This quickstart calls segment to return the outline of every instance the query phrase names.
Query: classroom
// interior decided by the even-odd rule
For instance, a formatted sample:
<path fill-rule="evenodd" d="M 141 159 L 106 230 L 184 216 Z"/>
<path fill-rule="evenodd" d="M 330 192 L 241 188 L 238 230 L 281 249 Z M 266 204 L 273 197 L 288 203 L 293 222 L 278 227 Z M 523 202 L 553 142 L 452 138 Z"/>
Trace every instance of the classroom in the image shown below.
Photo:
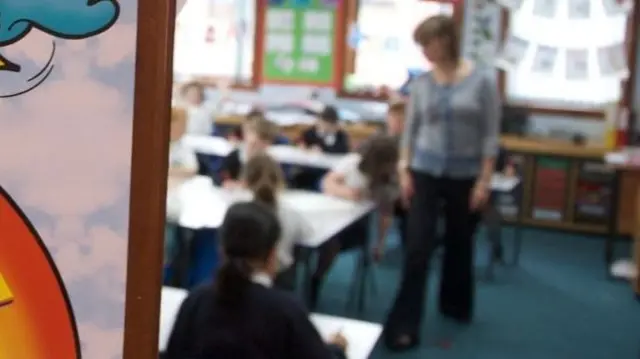
<path fill-rule="evenodd" d="M 7 149 L 0 157 L 0 359 L 255 359 L 270 358 L 346 359 L 429 358 L 458 359 L 640 359 L 640 89 L 640 4 L 639 0 L 179 0 L 166 2 L 103 0 L 85 6 L 41 6 L 58 20 L 0 3 L 10 27 L 0 27 L 0 141 Z M 32 22 L 25 30 L 12 16 Z"/>
<path fill-rule="evenodd" d="M 212 245 L 229 204 L 259 196 L 250 183 L 241 185 L 243 165 L 249 177 L 253 137 L 270 142 L 264 152 L 281 165 L 288 190 L 280 191 L 278 203 L 298 211 L 310 227 L 309 237 L 298 239 L 294 265 L 296 287 L 286 286 L 310 306 L 312 322 L 326 339 L 329 324 L 317 324 L 318 315 L 336 328 L 346 327 L 347 358 L 392 358 L 403 352 L 403 357 L 484 358 L 579 358 L 634 357 L 640 354 L 636 337 L 623 335 L 634 330 L 638 319 L 633 298 L 640 294 L 633 239 L 636 235 L 638 179 L 634 158 L 638 126 L 634 115 L 640 101 L 635 93 L 637 41 L 632 2 L 616 1 L 388 1 L 301 2 L 271 1 L 267 5 L 249 0 L 191 0 L 177 14 L 174 45 L 174 116 L 188 124 L 179 143 L 195 152 L 198 177 L 179 181 L 169 173 L 169 191 L 181 191 L 173 220 L 189 245 L 165 270 L 166 295 L 214 278 L 220 255 Z M 428 206 L 420 208 L 423 226 L 412 225 L 413 202 L 399 214 L 387 215 L 382 201 L 364 202 L 332 184 L 333 176 L 352 186 L 348 171 L 339 171 L 355 151 L 365 162 L 368 141 L 383 133 L 407 138 L 421 127 L 410 123 L 432 115 L 423 112 L 418 96 L 441 95 L 432 83 L 425 94 L 416 84 L 429 75 L 437 84 L 438 52 L 421 43 L 419 27 L 437 27 L 424 37 L 443 36 L 456 48 L 455 55 L 489 76 L 497 110 L 476 114 L 495 116 L 499 156 L 488 179 L 489 200 L 473 230 L 471 280 L 452 267 L 464 266 L 465 251 L 446 243 L 465 237 L 456 227 L 465 228 L 465 213 L 447 193 L 465 191 L 465 186 L 445 177 L 429 184 L 444 188 L 430 200 L 443 202 L 444 209 L 436 208 L 433 222 Z M 427 231 L 436 237 L 427 257 L 428 274 L 426 296 L 422 285 L 404 283 L 420 248 L 408 244 L 416 230 Z M 368 239 L 339 246 L 337 260 L 326 270 L 323 251 L 331 242 L 354 236 Z M 473 322 L 467 309 L 446 302 L 464 301 L 466 286 L 475 291 Z M 280 128 L 274 137 L 248 124 L 261 118 Z M 448 19 L 456 36 L 447 34 L 446 25 L 422 24 L 433 16 Z M 452 80 L 453 88 L 472 84 L 474 69 L 467 80 Z M 425 316 L 425 320 L 400 319 L 401 306 L 412 316 Z M 439 291 L 439 313 L 431 310 L 432 294 Z M 455 281 L 461 287 L 443 295 L 447 281 Z M 414 149 L 408 166 L 421 166 Z M 413 175 L 413 190 L 419 192 L 417 181 L 424 181 Z M 369 229 L 356 230 L 365 217 Z M 608 328 L 587 322 L 609 322 Z M 383 150 L 376 155 L 378 162 L 384 162 Z M 477 179 L 470 196 L 476 199 Z M 572 339 L 587 339 L 577 347 Z M 398 157 L 403 161 L 403 143 Z"/>

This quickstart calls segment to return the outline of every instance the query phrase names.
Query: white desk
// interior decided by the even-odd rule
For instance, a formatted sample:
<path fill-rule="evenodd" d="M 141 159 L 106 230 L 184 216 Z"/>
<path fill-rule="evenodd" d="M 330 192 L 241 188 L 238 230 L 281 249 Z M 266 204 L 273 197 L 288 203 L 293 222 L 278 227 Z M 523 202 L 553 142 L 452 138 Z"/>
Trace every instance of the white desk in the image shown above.
<path fill-rule="evenodd" d="M 329 169 L 334 167 L 336 163 L 342 159 L 344 155 L 334 155 L 309 151 L 294 146 L 282 145 L 272 145 L 267 151 L 277 162 L 285 164 L 310 167 L 324 169 Z M 183 138 L 184 144 L 196 152 L 214 156 L 225 157 L 235 149 L 236 145 L 221 137 L 205 136 L 192 136 L 190 135 Z"/>
<path fill-rule="evenodd" d="M 161 296 L 160 317 L 159 338 L 158 336 L 159 346 L 159 350 L 162 352 L 166 350 L 171 333 L 173 327 L 180 308 L 183 301 L 187 298 L 188 294 L 187 290 L 169 287 L 162 287 Z"/>
<path fill-rule="evenodd" d="M 369 357 L 377 342 L 382 330 L 382 325 L 378 324 L 349 319 L 318 314 L 312 314 L 310 318 L 312 322 L 316 327 L 323 338 L 327 339 L 333 334 L 341 330 L 343 334 L 347 339 L 349 343 L 347 350 L 347 359 L 365 359 Z M 158 345 L 161 352 L 166 350 L 171 332 L 181 305 L 188 295 L 186 290 L 167 287 L 162 287 L 159 339 Z"/>
<path fill-rule="evenodd" d="M 298 211 L 307 221 L 313 230 L 313 236 L 298 244 L 311 248 L 316 248 L 343 229 L 368 213 L 373 210 L 374 206 L 372 202 L 353 202 L 309 191 L 287 190 L 281 196 L 280 201 L 292 209 Z M 251 199 L 251 194 L 244 190 L 228 190 L 213 186 L 209 177 L 200 176 L 185 181 L 177 188 L 180 210 L 178 224 L 188 229 L 217 228 L 221 225 L 228 208 L 234 202 Z"/>

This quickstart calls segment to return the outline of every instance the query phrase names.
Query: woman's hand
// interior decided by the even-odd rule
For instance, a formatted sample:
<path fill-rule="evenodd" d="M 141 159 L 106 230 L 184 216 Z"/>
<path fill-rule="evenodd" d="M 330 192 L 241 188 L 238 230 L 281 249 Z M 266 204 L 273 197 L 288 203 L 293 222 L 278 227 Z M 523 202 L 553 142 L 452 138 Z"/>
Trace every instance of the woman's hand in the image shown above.
<path fill-rule="evenodd" d="M 330 338 L 329 343 L 337 346 L 344 351 L 346 351 L 348 344 L 347 340 L 344 335 L 340 332 L 339 332 L 337 333 L 336 333 Z"/>
<path fill-rule="evenodd" d="M 410 173 L 407 169 L 401 169 L 399 172 L 399 178 L 401 190 L 401 200 L 404 207 L 407 208 L 409 207 L 410 200 L 414 193 L 414 187 L 413 180 Z"/>
<path fill-rule="evenodd" d="M 487 203 L 489 199 L 490 192 L 489 185 L 487 181 L 478 181 L 474 186 L 470 198 L 470 202 L 469 206 L 472 211 L 478 211 L 483 209 Z"/>

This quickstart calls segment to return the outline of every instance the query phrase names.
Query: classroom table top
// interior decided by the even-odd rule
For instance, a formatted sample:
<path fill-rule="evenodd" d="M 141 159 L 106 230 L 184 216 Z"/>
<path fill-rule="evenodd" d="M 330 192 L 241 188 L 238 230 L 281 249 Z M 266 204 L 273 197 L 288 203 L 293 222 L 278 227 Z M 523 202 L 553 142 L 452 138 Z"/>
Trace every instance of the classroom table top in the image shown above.
<path fill-rule="evenodd" d="M 281 195 L 280 202 L 292 209 L 299 212 L 312 228 L 313 236 L 305 239 L 300 245 L 312 248 L 318 247 L 346 227 L 373 210 L 373 203 L 368 201 L 354 202 L 315 192 L 298 190 L 285 190 Z M 197 176 L 190 179 L 181 181 L 176 179 L 169 180 L 169 191 L 176 191 L 180 209 L 178 224 L 188 229 L 218 228 L 222 222 L 229 206 L 235 202 L 245 200 L 249 200 L 253 197 L 247 190 L 239 189 L 230 190 L 214 186 L 210 178 L 205 176 Z"/>
<path fill-rule="evenodd" d="M 382 325 L 375 323 L 366 322 L 357 320 L 313 313 L 310 317 L 312 322 L 316 327 L 318 331 L 323 338 L 327 339 L 333 334 L 339 331 L 346 337 L 349 343 L 347 350 L 347 359 L 365 359 L 369 357 L 375 346 L 382 332 Z M 169 287 L 162 287 L 159 339 L 159 349 L 161 352 L 165 350 L 175 321 L 181 305 L 188 295 L 187 290 Z"/>

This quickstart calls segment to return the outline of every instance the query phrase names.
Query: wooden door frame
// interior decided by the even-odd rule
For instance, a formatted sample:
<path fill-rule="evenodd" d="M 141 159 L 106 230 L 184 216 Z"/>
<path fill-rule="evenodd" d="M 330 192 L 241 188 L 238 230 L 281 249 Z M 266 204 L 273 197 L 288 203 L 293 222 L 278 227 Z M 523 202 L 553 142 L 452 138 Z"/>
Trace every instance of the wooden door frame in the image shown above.
<path fill-rule="evenodd" d="M 176 12 L 176 1 L 138 0 L 137 37 L 132 155 L 129 215 L 129 224 L 124 343 L 123 359 L 158 359 L 158 340 L 163 249 L 168 161 L 169 133 L 173 59 L 173 42 Z"/>

